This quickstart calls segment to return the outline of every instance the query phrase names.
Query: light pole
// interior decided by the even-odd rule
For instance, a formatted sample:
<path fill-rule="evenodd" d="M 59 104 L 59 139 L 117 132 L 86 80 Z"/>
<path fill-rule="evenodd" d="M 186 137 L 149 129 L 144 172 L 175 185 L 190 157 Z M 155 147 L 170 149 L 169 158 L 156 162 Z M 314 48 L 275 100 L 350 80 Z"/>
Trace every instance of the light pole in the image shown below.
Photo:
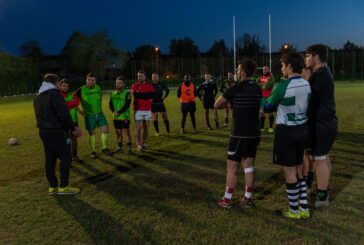
<path fill-rule="evenodd" d="M 158 58 L 159 48 L 157 47 L 155 47 L 156 55 L 156 71 L 159 75 L 159 67 Z"/>

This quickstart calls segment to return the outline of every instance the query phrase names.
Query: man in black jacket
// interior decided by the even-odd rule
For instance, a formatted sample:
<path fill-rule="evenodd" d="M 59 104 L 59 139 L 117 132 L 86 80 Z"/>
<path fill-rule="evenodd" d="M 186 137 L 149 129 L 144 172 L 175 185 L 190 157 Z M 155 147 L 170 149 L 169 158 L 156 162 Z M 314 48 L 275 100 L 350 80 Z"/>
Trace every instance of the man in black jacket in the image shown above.
<path fill-rule="evenodd" d="M 70 165 L 72 161 L 72 156 L 69 143 L 67 136 L 70 130 L 74 136 L 78 136 L 75 130 L 75 126 L 65 102 L 57 87 L 59 84 L 59 77 L 54 74 L 46 74 L 44 80 L 34 101 L 34 106 L 37 123 L 37 127 L 39 128 L 39 134 L 44 146 L 45 156 L 45 160 L 46 176 L 50 186 L 48 192 L 50 194 L 77 194 L 80 190 L 77 188 L 70 187 L 68 184 Z M 55 174 L 55 169 L 57 158 L 61 159 L 60 166 L 60 185 L 58 189 L 57 178 Z"/>

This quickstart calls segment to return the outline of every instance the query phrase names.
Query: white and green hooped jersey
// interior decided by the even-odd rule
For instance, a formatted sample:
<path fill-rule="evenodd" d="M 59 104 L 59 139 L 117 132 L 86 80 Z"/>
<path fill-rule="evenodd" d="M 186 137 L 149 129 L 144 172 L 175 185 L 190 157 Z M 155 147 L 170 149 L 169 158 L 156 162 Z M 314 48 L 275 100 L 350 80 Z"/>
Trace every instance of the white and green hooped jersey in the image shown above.
<path fill-rule="evenodd" d="M 311 95 L 311 89 L 309 83 L 300 76 L 295 76 L 297 77 L 292 77 L 285 81 L 276 84 L 271 94 L 267 100 L 267 103 L 272 106 L 277 106 L 276 124 L 282 124 L 290 126 L 299 125 L 306 123 L 307 119 L 306 112 Z"/>

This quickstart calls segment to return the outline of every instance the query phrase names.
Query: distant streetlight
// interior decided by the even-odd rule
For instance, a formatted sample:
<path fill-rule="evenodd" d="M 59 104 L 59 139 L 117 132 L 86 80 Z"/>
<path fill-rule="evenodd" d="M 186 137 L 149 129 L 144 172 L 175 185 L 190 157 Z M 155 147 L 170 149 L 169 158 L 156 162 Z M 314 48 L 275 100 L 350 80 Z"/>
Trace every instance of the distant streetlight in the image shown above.
<path fill-rule="evenodd" d="M 157 47 L 155 47 L 156 57 L 156 71 L 159 75 L 159 69 L 158 58 L 159 48 Z"/>
<path fill-rule="evenodd" d="M 288 49 L 288 45 L 286 44 L 284 44 L 283 48 L 286 49 Z"/>

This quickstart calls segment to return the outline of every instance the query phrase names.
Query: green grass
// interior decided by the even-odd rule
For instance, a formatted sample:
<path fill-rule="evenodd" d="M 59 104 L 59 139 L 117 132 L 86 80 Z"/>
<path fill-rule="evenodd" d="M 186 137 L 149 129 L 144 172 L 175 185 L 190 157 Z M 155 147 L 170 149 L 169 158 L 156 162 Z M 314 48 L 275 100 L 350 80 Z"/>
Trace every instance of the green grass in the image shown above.
<path fill-rule="evenodd" d="M 118 154 L 113 157 L 105 156 L 100 152 L 100 131 L 97 132 L 97 148 L 100 159 L 90 159 L 87 136 L 81 136 L 79 146 L 80 157 L 86 161 L 85 165 L 74 164 L 70 177 L 71 186 L 81 187 L 82 194 L 75 196 L 48 196 L 47 191 L 48 186 L 44 174 L 44 153 L 35 124 L 35 120 L 31 97 L 9 98 L 0 98 L 0 110 L 2 115 L 0 121 L 0 244 L 279 244 L 363 244 L 364 227 L 363 216 L 364 156 L 364 83 L 336 83 L 337 114 L 339 119 L 339 134 L 331 153 L 333 172 L 330 186 L 331 206 L 325 210 L 312 210 L 312 218 L 305 220 L 287 220 L 277 215 L 276 211 L 288 206 L 283 176 L 279 167 L 271 163 L 273 139 L 271 134 L 264 134 L 257 154 L 255 192 L 253 198 L 256 204 L 256 209 L 248 210 L 236 206 L 230 210 L 221 210 L 214 206 L 213 200 L 221 197 L 225 188 L 226 154 L 229 129 L 206 131 L 201 102 L 197 104 L 197 126 L 199 134 L 179 135 L 181 117 L 178 100 L 173 90 L 166 102 L 171 124 L 172 137 L 154 137 L 154 128 L 150 128 L 150 151 L 132 155 Z M 241 170 L 234 198 L 234 203 L 244 192 L 243 175 Z M 10 137 L 18 137 L 21 145 L 13 147 L 6 144 Z M 104 111 L 112 127 L 111 114 L 107 108 L 108 95 L 105 95 Z M 110 148 L 114 149 L 116 145 L 115 132 L 111 126 Z M 188 117 L 186 131 L 191 132 L 192 128 Z M 223 112 L 219 110 L 220 122 L 223 123 Z M 160 129 L 164 133 L 164 125 L 160 119 Z"/>

